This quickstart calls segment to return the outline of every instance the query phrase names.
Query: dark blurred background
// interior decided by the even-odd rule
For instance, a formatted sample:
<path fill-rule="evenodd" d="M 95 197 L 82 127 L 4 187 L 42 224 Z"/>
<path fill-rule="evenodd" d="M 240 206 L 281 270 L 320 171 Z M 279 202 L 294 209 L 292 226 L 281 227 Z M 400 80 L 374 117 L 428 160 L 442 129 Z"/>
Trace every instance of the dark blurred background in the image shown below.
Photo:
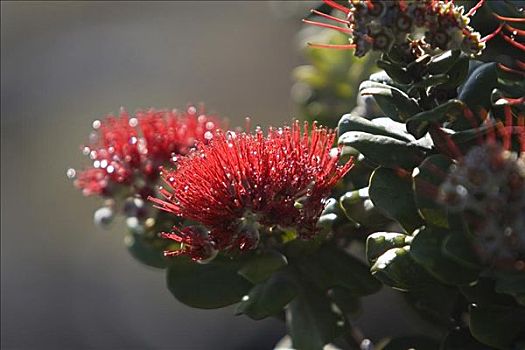
<path fill-rule="evenodd" d="M 209 110 L 229 118 L 232 126 L 240 124 L 246 116 L 251 116 L 254 124 L 281 124 L 294 116 L 295 109 L 290 96 L 292 69 L 303 62 L 296 34 L 302 26 L 300 20 L 314 4 L 305 1 L 287 2 L 227 1 L 171 2 L 15 2 L 1 1 L 1 344 L 4 349 L 270 349 L 285 333 L 284 325 L 276 320 L 252 321 L 245 317 L 234 317 L 232 308 L 212 311 L 191 309 L 175 301 L 166 288 L 162 271 L 145 267 L 131 257 L 123 246 L 124 224 L 117 220 L 107 232 L 93 226 L 92 214 L 100 202 L 95 198 L 84 198 L 66 177 L 66 168 L 83 164 L 80 146 L 87 138 L 92 120 L 125 106 L 130 112 L 140 107 L 183 108 L 189 103 L 205 102 Z M 387 334 L 383 327 L 407 329 L 403 320 L 384 318 L 384 313 L 395 313 L 396 304 L 387 300 L 379 307 L 372 296 L 364 322 Z"/>

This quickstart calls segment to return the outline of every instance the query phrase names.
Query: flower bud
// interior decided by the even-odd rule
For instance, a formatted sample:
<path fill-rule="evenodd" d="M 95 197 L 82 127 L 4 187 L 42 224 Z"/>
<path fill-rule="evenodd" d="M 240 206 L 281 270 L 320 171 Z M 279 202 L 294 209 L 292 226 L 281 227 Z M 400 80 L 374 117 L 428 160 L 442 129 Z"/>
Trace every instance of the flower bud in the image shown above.
<path fill-rule="evenodd" d="M 112 208 L 108 207 L 105 206 L 100 208 L 95 211 L 94 216 L 94 221 L 95 225 L 96 225 L 103 228 L 107 228 L 108 226 L 112 221 L 114 217 L 114 212 Z"/>

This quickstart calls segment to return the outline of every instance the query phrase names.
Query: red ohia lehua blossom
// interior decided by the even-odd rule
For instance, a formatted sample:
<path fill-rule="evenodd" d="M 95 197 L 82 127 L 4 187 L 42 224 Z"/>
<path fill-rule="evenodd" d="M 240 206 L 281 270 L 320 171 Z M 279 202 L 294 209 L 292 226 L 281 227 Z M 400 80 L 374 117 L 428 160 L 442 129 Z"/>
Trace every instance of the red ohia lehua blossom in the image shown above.
<path fill-rule="evenodd" d="M 150 198 L 158 208 L 204 225 L 207 230 L 188 227 L 181 229 L 175 226 L 173 232 L 161 234 L 182 244 L 178 251 L 167 251 L 166 255 L 189 255 L 195 260 L 202 260 L 210 257 L 219 250 L 227 251 L 253 249 L 257 247 L 260 234 L 268 234 L 277 228 L 294 230 L 298 237 L 309 238 L 318 232 L 316 225 L 332 188 L 352 166 L 352 161 L 339 165 L 340 149 L 332 149 L 335 133 L 314 123 L 310 134 L 307 122 L 302 133 L 299 121 L 291 126 L 277 129 L 270 128 L 266 136 L 259 127 L 255 133 L 238 133 L 217 131 L 208 145 L 201 142 L 195 151 L 177 161 L 177 169 L 169 170 L 163 169 L 161 175 L 168 187 L 159 190 L 164 199 Z"/>
<path fill-rule="evenodd" d="M 202 106 L 199 111 L 195 106 L 189 106 L 185 112 L 149 109 L 145 111 L 139 110 L 132 116 L 122 108 L 118 116 L 109 115 L 103 120 L 97 120 L 93 122 L 94 132 L 90 135 L 90 144 L 83 147 L 83 153 L 91 159 L 93 165 L 77 173 L 70 168 L 68 175 L 75 178 L 75 186 L 82 190 L 84 195 L 102 195 L 111 198 L 124 188 L 130 189 L 127 194 L 132 194 L 145 192 L 144 196 L 152 192 L 148 189 L 153 186 L 158 177 L 158 167 L 169 162 L 173 155 L 186 154 L 197 141 L 204 141 L 219 126 L 218 117 L 206 115 Z"/>

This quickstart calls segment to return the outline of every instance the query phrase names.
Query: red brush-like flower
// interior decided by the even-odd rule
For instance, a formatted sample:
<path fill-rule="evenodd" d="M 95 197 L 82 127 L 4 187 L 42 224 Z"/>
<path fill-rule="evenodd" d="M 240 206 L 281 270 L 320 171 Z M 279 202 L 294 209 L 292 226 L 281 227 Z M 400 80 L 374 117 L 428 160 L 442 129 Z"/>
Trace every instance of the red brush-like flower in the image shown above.
<path fill-rule="evenodd" d="M 316 225 L 326 200 L 335 184 L 353 166 L 351 161 L 339 166 L 340 151 L 331 151 L 335 136 L 334 132 L 313 124 L 310 136 L 307 122 L 302 133 L 298 121 L 290 127 L 269 130 L 266 137 L 259 128 L 254 134 L 216 131 L 209 144 L 200 142 L 196 151 L 178 160 L 176 170 L 163 170 L 161 175 L 167 185 L 167 189 L 161 187 L 160 192 L 165 199 L 151 198 L 158 208 L 204 225 L 209 229 L 209 233 L 188 229 L 183 232 L 175 227 L 173 233 L 163 235 L 182 243 L 182 250 L 168 255 L 187 254 L 197 260 L 204 259 L 202 251 L 245 249 L 256 248 L 260 233 L 269 232 L 276 228 L 293 229 L 299 237 L 308 238 L 317 232 Z"/>
<path fill-rule="evenodd" d="M 93 166 L 79 172 L 77 176 L 74 170 L 67 171 L 69 176 L 76 177 L 75 186 L 82 190 L 85 195 L 97 195 L 112 196 L 120 185 L 129 186 L 133 188 L 130 194 L 139 193 L 145 189 L 144 197 L 148 194 L 147 188 L 158 178 L 158 167 L 168 162 L 173 155 L 186 154 L 196 141 L 205 141 L 207 137 L 211 137 L 212 133 L 219 124 L 217 117 L 205 115 L 202 109 L 198 111 L 193 105 L 184 112 L 151 109 L 146 111 L 138 111 L 134 116 L 130 116 L 125 110 L 121 110 L 119 117 L 109 115 L 102 121 L 96 120 L 93 124 L 94 131 L 90 138 L 90 144 L 83 147 L 83 153 L 89 156 L 92 161 Z"/>

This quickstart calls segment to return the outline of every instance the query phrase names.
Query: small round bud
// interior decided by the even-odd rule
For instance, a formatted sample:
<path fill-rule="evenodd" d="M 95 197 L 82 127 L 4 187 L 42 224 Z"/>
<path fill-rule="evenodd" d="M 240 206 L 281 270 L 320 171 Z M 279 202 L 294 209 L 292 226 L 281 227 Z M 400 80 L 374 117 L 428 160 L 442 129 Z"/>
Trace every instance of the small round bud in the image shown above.
<path fill-rule="evenodd" d="M 102 207 L 98 209 L 97 209 L 94 214 L 94 221 L 95 225 L 96 225 L 103 228 L 107 228 L 108 226 L 112 221 L 114 217 L 114 211 L 109 207 Z"/>
<path fill-rule="evenodd" d="M 123 208 L 124 214 L 128 217 L 140 217 L 143 213 L 144 215 L 145 203 L 141 198 L 134 197 L 130 197 L 125 200 L 124 205 L 124 210 Z"/>
<path fill-rule="evenodd" d="M 126 218 L 126 224 L 129 230 L 134 233 L 138 234 L 142 234 L 146 231 L 145 230 L 144 226 L 137 217 L 132 216 Z"/>

